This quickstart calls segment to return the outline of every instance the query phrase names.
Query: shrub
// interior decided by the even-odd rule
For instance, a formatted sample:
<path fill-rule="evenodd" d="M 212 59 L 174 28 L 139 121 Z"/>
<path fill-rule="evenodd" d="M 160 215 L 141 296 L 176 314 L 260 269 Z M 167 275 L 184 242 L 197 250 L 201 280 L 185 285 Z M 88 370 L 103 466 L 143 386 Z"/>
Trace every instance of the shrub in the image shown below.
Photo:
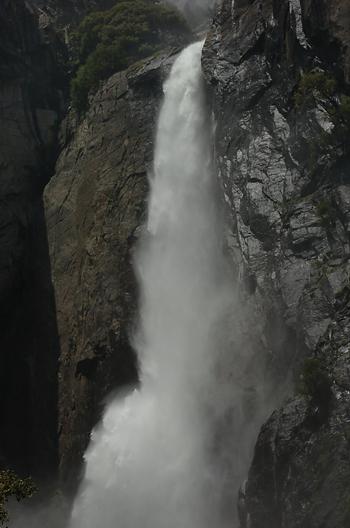
<path fill-rule="evenodd" d="M 297 107 L 301 107 L 306 104 L 310 103 L 315 95 L 329 99 L 333 97 L 336 91 L 337 83 L 334 78 L 324 72 L 315 70 L 302 75 L 296 92 L 294 96 L 295 103 Z"/>
<path fill-rule="evenodd" d="M 323 226 L 327 228 L 335 224 L 337 218 L 336 211 L 330 201 L 326 199 L 322 199 L 317 205 L 316 208 L 317 214 L 319 217 Z"/>
<path fill-rule="evenodd" d="M 19 501 L 25 498 L 31 497 L 36 492 L 36 488 L 30 478 L 21 479 L 13 472 L 8 470 L 4 471 L 0 471 L 0 526 L 8 521 L 8 514 L 6 510 L 6 503 L 10 497 L 15 497 Z"/>
<path fill-rule="evenodd" d="M 320 217 L 330 216 L 329 215 L 331 207 L 330 203 L 326 200 L 321 200 L 317 205 L 317 212 Z"/>
<path fill-rule="evenodd" d="M 332 386 L 331 380 L 326 370 L 318 358 L 309 358 L 305 360 L 301 377 L 301 393 L 311 398 L 314 404 L 325 407 L 329 404 L 332 395 L 331 384 Z"/>
<path fill-rule="evenodd" d="M 78 67 L 76 75 L 72 81 L 71 88 L 72 102 L 79 112 L 87 109 L 88 93 L 96 90 L 100 82 L 116 72 L 124 69 L 134 62 L 158 52 L 169 38 L 169 33 L 175 38 L 189 34 L 189 29 L 184 19 L 177 10 L 172 7 L 147 0 L 121 0 L 109 11 L 92 13 L 84 19 L 72 37 L 78 60 Z"/>
<path fill-rule="evenodd" d="M 348 125 L 350 124 L 350 97 L 345 95 L 342 95 L 340 99 L 339 111 L 343 121 Z"/>

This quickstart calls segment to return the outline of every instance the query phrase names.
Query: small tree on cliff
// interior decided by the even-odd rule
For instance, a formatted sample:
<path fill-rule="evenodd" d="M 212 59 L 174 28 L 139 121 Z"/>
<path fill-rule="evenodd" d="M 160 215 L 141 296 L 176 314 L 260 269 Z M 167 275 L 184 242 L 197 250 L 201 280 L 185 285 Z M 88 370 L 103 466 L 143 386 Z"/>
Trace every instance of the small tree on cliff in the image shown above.
<path fill-rule="evenodd" d="M 7 470 L 0 470 L 0 525 L 5 525 L 8 521 L 8 513 L 6 509 L 6 504 L 10 497 L 14 497 L 19 501 L 25 498 L 31 497 L 36 492 L 36 488 L 31 478 L 20 479 L 14 472 Z"/>

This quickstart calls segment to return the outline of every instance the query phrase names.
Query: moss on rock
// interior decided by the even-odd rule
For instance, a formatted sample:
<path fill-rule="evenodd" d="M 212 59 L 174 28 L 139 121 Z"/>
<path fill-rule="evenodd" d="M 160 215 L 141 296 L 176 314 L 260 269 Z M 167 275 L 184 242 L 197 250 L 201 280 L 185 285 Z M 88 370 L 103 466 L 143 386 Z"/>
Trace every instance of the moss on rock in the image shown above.
<path fill-rule="evenodd" d="M 331 398 L 332 392 L 331 387 L 332 383 L 330 378 L 320 359 L 315 357 L 313 358 L 307 358 L 304 363 L 301 378 L 301 383 L 300 392 L 304 395 L 310 397 L 313 403 L 322 407 L 328 405 Z"/>

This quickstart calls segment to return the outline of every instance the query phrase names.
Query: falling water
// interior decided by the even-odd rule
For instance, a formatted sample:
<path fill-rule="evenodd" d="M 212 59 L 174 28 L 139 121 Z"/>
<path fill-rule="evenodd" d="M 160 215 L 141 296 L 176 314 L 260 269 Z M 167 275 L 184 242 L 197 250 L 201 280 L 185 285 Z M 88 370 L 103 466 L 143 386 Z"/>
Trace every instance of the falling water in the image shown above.
<path fill-rule="evenodd" d="M 178 58 L 164 87 L 165 98 L 159 118 L 149 205 L 148 230 L 137 252 L 136 265 L 141 294 L 139 331 L 134 339 L 140 362 L 140 387 L 124 399 L 117 399 L 108 406 L 101 424 L 93 433 L 90 446 L 86 454 L 86 475 L 72 513 L 71 528 L 216 528 L 222 526 L 219 513 L 221 490 L 217 476 L 215 462 L 216 441 L 213 437 L 212 425 L 221 413 L 226 391 L 218 386 L 218 358 L 220 351 L 220 328 L 232 300 L 227 269 L 222 254 L 222 225 L 217 211 L 212 172 L 212 123 L 207 111 L 201 68 L 202 42 L 188 47 Z M 215 403 L 221 389 L 220 404 Z M 220 480 L 225 481 L 221 467 Z M 232 504 L 236 500 L 232 489 Z"/>

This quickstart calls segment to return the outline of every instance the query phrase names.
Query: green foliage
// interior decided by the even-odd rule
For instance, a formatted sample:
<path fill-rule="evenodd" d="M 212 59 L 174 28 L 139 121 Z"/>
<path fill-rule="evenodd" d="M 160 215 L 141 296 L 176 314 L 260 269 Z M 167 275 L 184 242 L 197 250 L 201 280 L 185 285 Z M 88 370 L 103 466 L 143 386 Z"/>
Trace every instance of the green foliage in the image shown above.
<path fill-rule="evenodd" d="M 323 200 L 318 203 L 317 208 L 318 215 L 321 217 L 327 216 L 329 213 L 330 209 L 330 205 L 328 201 L 327 200 Z"/>
<path fill-rule="evenodd" d="M 2 470 L 0 473 L 0 525 L 2 525 L 8 521 L 8 514 L 5 507 L 7 502 L 10 497 L 15 497 L 19 501 L 25 498 L 29 498 L 36 492 L 36 488 L 33 482 L 30 478 L 20 479 L 14 472 L 7 470 Z"/>
<path fill-rule="evenodd" d="M 345 515 L 343 523 L 343 528 L 348 528 L 350 525 L 350 498 L 348 498 L 345 502 Z"/>
<path fill-rule="evenodd" d="M 336 213 L 332 204 L 329 200 L 325 199 L 322 199 L 317 205 L 316 207 L 317 213 L 320 219 L 321 219 L 321 223 L 324 227 L 328 227 L 334 224 L 336 220 Z"/>
<path fill-rule="evenodd" d="M 310 397 L 315 404 L 324 407 L 328 405 L 330 401 L 332 393 L 331 386 L 331 381 L 327 372 L 321 362 L 318 358 L 309 358 L 305 360 L 302 372 L 300 392 L 304 395 Z"/>
<path fill-rule="evenodd" d="M 295 110 L 300 111 L 311 110 L 317 107 L 324 113 L 329 122 L 327 130 L 320 131 L 316 136 L 311 138 L 307 141 L 305 157 L 309 170 L 312 175 L 318 175 L 322 169 L 322 165 L 331 152 L 340 149 L 344 156 L 350 154 L 350 145 L 348 140 L 350 129 L 350 96 L 346 95 L 342 92 L 342 87 L 341 83 L 329 73 L 318 70 L 314 70 L 305 73 L 301 76 L 296 90 L 294 96 Z M 327 220 L 326 216 L 321 214 L 322 220 Z"/>
<path fill-rule="evenodd" d="M 311 102 L 315 95 L 327 99 L 333 97 L 336 91 L 337 83 L 334 78 L 324 72 L 315 70 L 302 75 L 296 92 L 294 96 L 295 103 L 298 109 L 299 108 Z"/>
<path fill-rule="evenodd" d="M 350 124 L 350 97 L 345 95 L 342 95 L 340 99 L 339 111 L 344 122 L 348 125 Z"/>
<path fill-rule="evenodd" d="M 111 9 L 104 12 L 96 12 L 89 15 L 84 19 L 72 37 L 78 60 L 79 67 L 71 86 L 72 104 L 80 111 L 86 110 L 89 92 L 97 89 L 100 81 L 107 78 L 114 73 L 124 69 L 133 63 L 157 52 L 162 48 L 163 34 L 171 32 L 179 35 L 189 31 L 185 20 L 174 8 L 148 0 L 121 0 Z"/>

